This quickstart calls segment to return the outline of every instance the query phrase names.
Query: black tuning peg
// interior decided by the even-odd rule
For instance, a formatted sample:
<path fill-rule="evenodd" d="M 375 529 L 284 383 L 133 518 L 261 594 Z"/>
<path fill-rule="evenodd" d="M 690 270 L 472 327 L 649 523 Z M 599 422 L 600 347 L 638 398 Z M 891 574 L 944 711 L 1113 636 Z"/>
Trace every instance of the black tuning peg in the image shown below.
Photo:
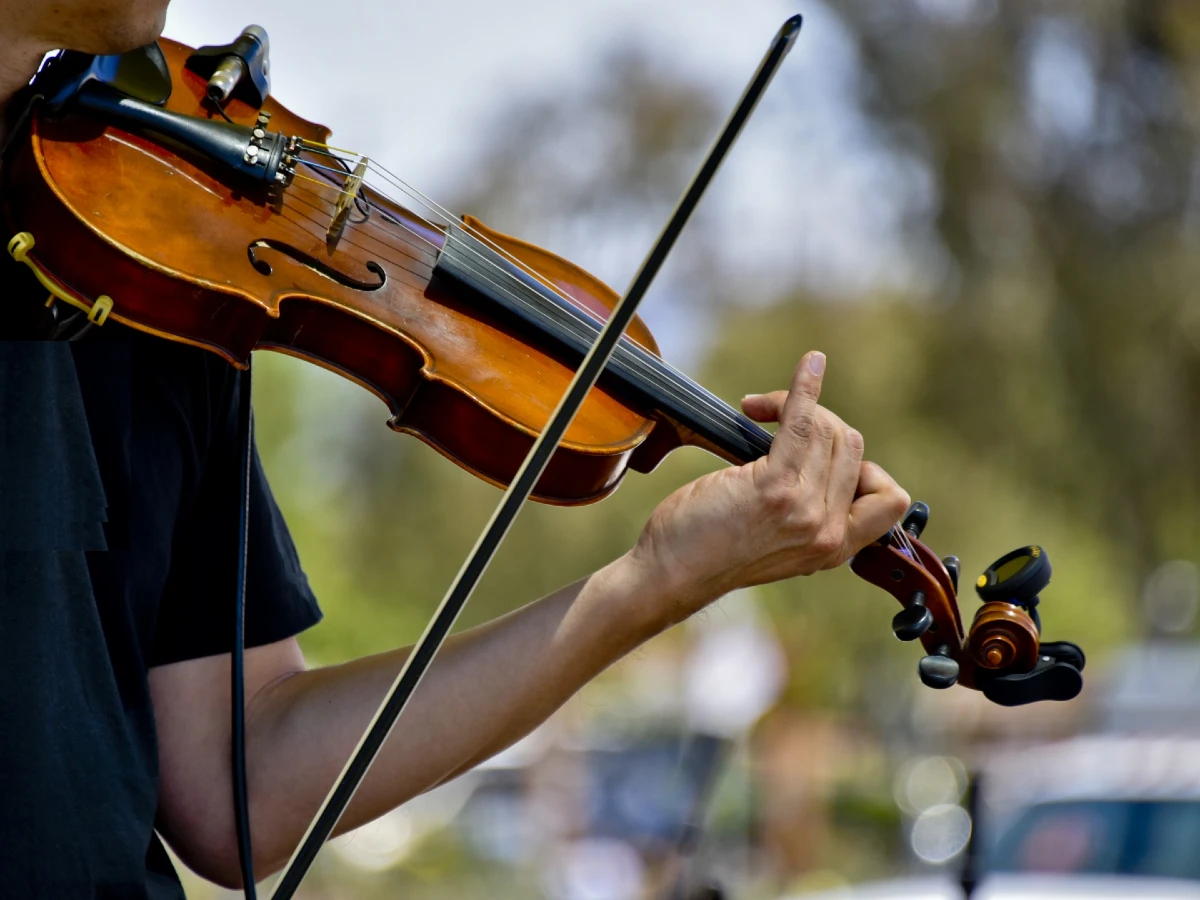
<path fill-rule="evenodd" d="M 913 594 L 909 604 L 894 616 L 892 622 L 892 630 L 897 639 L 904 641 L 911 641 L 920 637 L 933 625 L 934 619 L 930 610 L 925 606 L 926 598 L 922 592 L 918 591 Z"/>
<path fill-rule="evenodd" d="M 938 689 L 946 689 L 956 684 L 959 674 L 959 666 L 956 660 L 949 657 L 949 649 L 944 645 L 934 654 L 923 657 L 919 662 L 918 671 L 922 683 L 931 688 Z"/>
<path fill-rule="evenodd" d="M 928 522 L 930 512 L 928 505 L 920 501 L 916 501 L 911 504 L 902 521 L 902 529 L 913 538 L 918 539 L 921 535 Z"/>
<path fill-rule="evenodd" d="M 948 573 L 955 592 L 957 593 L 959 585 L 960 573 L 961 568 L 959 558 L 953 554 L 944 558 L 942 562 Z"/>
<path fill-rule="evenodd" d="M 1039 653 L 1043 657 L 1049 657 L 1055 661 L 1069 664 L 1081 672 L 1085 668 L 1086 660 L 1084 653 L 1080 647 L 1070 642 L 1041 642 Z"/>
<path fill-rule="evenodd" d="M 1086 661 L 1082 649 L 1068 642 L 1050 642 L 1041 644 L 1039 659 L 1033 670 L 1025 673 L 989 676 L 980 670 L 980 687 L 987 698 L 1000 705 L 1015 706 L 1046 700 L 1068 701 L 1077 696 L 1082 688 L 1082 670 Z"/>

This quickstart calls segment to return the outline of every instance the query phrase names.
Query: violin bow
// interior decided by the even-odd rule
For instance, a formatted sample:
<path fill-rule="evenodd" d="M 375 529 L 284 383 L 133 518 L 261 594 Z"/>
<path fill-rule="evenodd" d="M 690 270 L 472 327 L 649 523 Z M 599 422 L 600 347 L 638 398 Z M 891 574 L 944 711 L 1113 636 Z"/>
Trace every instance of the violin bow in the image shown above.
<path fill-rule="evenodd" d="M 551 418 L 531 448 L 493 514 L 385 696 L 368 727 L 285 868 L 272 895 L 272 900 L 290 900 L 311 866 L 321 846 L 328 839 L 412 695 L 422 679 L 543 472 L 573 418 L 604 369 L 637 308 L 718 169 L 794 43 L 803 21 L 797 14 L 784 22 L 735 108 L 642 265 L 583 360 Z"/>

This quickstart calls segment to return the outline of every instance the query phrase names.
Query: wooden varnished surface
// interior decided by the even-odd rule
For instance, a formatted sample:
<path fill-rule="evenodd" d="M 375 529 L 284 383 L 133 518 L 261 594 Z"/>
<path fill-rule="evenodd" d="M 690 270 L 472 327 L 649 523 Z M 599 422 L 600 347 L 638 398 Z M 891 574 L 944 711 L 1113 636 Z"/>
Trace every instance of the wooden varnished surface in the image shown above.
<path fill-rule="evenodd" d="M 327 248 L 326 231 L 338 197 L 336 186 L 300 179 L 276 196 L 230 186 L 205 164 L 183 159 L 151 140 L 80 118 L 36 122 L 32 139 L 5 175 L 10 198 L 4 211 L 10 232 L 30 230 L 38 242 L 31 257 L 72 293 L 89 300 L 105 293 L 114 299 L 112 318 L 163 336 L 204 346 L 241 365 L 254 347 L 279 350 L 331 368 L 370 388 L 389 405 L 392 428 L 416 434 L 468 469 L 497 484 L 508 481 L 570 382 L 572 368 L 528 334 L 429 282 L 444 235 L 440 228 L 373 193 L 407 228 L 374 213 L 364 222 L 356 212 L 333 253 Z M 589 502 L 615 489 L 633 453 L 658 424 L 651 410 L 632 410 L 606 391 L 594 390 L 569 430 L 538 490 L 539 499 L 562 503 Z M 605 316 L 619 298 L 611 289 L 563 259 L 467 220 L 586 309 Z M 204 81 L 182 67 L 189 48 L 162 41 L 175 80 L 168 108 L 189 115 L 214 116 L 202 104 Z M 325 143 L 330 132 L 269 100 L 271 129 Z M 347 286 L 273 248 L 284 244 L 359 282 L 378 282 L 367 263 L 383 267 L 387 284 L 373 292 Z M 653 339 L 640 319 L 630 327 L 630 338 L 657 353 Z M 251 125 L 256 111 L 233 101 L 227 111 L 235 121 Z M 679 442 L 663 438 L 647 444 L 641 457 L 660 456 Z M 247 249 L 259 241 L 255 256 L 272 267 L 269 276 L 252 266 Z M 640 458 L 638 469 L 650 469 L 658 459 Z"/>

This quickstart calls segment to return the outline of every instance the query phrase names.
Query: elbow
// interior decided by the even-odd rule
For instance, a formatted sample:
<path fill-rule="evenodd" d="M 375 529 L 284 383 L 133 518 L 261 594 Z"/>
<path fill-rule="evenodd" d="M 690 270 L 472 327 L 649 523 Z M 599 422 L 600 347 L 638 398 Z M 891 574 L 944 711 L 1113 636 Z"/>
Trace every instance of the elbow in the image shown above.
<path fill-rule="evenodd" d="M 160 830 L 178 857 L 192 872 L 224 889 L 238 891 L 244 887 L 232 818 L 226 823 L 224 816 L 216 816 L 203 822 L 197 817 L 184 822 L 160 823 Z M 261 877 L 256 866 L 255 871 L 256 878 Z"/>
<path fill-rule="evenodd" d="M 243 882 L 240 857 L 235 836 L 231 831 L 227 838 L 201 841 L 169 841 L 176 854 L 192 872 L 226 890 L 243 891 Z M 255 851 L 254 866 L 254 878 L 260 880 L 278 871 L 286 860 L 276 860 L 267 858 Z"/>
<path fill-rule="evenodd" d="M 232 804 L 192 805 L 193 815 L 162 817 L 160 808 L 159 830 L 178 857 L 192 872 L 224 889 L 238 891 L 244 888 Z M 286 857 L 264 853 L 268 842 L 265 834 L 256 833 L 251 836 L 254 852 L 254 876 L 257 881 L 279 870 L 286 861 Z"/>
<path fill-rule="evenodd" d="M 241 892 L 244 886 L 240 867 L 235 859 L 230 866 L 229 861 L 219 860 L 206 861 L 202 864 L 194 865 L 189 862 L 188 867 L 199 876 L 225 890 Z M 256 869 L 255 873 L 256 879 L 259 875 Z"/>

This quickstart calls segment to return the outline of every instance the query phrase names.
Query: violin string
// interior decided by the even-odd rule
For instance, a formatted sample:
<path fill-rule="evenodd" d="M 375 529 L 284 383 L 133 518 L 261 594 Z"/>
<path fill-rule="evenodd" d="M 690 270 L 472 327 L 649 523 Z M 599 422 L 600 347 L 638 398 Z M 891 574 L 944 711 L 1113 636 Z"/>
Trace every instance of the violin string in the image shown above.
<path fill-rule="evenodd" d="M 388 220 L 399 226 L 408 230 L 420 239 L 429 243 L 432 248 L 437 249 L 437 245 L 425 237 L 410 229 L 401 221 L 397 220 L 385 209 L 380 208 L 376 206 L 375 208 Z M 523 298 L 508 291 L 505 286 L 486 276 L 480 276 L 484 277 L 489 285 L 502 292 L 515 302 L 522 302 Z M 672 394 L 676 400 L 684 405 L 688 405 L 688 401 L 692 398 L 686 393 L 672 390 Z M 334 185 L 314 180 L 315 179 L 307 179 L 325 188 L 336 189 Z M 764 446 L 760 448 L 765 452 L 770 446 Z M 645 372 L 643 371 L 643 377 L 645 377 Z M 335 172 L 337 170 L 328 170 Z M 589 334 L 584 337 L 590 337 Z"/>
<path fill-rule="evenodd" d="M 580 307 L 553 280 L 539 272 L 532 266 L 505 249 L 490 237 L 406 182 L 385 166 L 374 161 L 368 161 L 369 167 L 390 183 L 416 200 L 428 209 L 437 213 L 448 226 L 452 221 L 492 251 L 549 289 L 573 311 L 591 318 L 599 328 L 604 322 Z M 470 252 L 480 261 L 502 272 L 502 268 L 460 240 L 460 245 L 466 252 Z"/>
<path fill-rule="evenodd" d="M 896 532 L 900 539 L 902 545 L 914 563 L 923 567 L 923 564 L 907 532 L 901 525 L 896 525 Z"/>
<path fill-rule="evenodd" d="M 335 184 L 318 179 L 296 173 L 292 178 L 297 181 L 303 181 L 318 185 L 323 188 L 330 188 L 338 190 Z M 322 168 L 332 172 L 337 171 L 329 167 L 314 166 L 314 168 Z M 345 190 L 339 190 L 338 193 L 345 193 Z"/>
<path fill-rule="evenodd" d="M 570 307 L 572 312 L 580 312 L 592 319 L 587 310 L 581 310 L 552 280 L 504 249 L 487 235 L 457 217 L 451 212 L 401 179 L 385 167 L 368 159 L 368 168 L 375 171 L 396 187 L 442 219 L 444 227 L 454 223 L 483 243 L 490 249 L 552 291 Z M 505 275 L 504 269 L 464 242 L 459 241 L 458 246 L 478 260 Z M 367 185 L 393 203 L 398 202 L 386 192 L 373 185 Z M 333 168 L 310 164 L 330 172 L 342 174 Z M 329 153 L 324 153 L 344 163 L 349 162 Z M 447 234 L 447 240 L 455 240 L 452 235 Z M 602 321 L 594 319 L 597 325 L 603 325 Z M 376 207 L 381 213 L 386 214 L 386 210 Z"/>
<path fill-rule="evenodd" d="M 416 244 L 409 235 L 428 245 L 433 252 L 440 252 L 443 248 L 426 236 L 421 234 L 410 225 L 396 217 L 388 210 L 372 203 L 372 208 L 379 213 L 384 220 L 399 227 L 403 232 L 399 235 L 408 244 Z M 521 296 L 508 290 L 507 286 L 484 275 L 479 276 L 491 287 L 504 294 L 507 298 L 531 311 L 534 311 Z M 396 201 L 384 192 L 373 186 L 367 185 L 394 204 Z M 324 187 L 336 190 L 336 185 L 319 182 Z M 339 171 L 328 167 L 319 167 L 336 174 Z M 394 232 L 387 232 L 390 236 Z"/>
<path fill-rule="evenodd" d="M 390 251 L 396 251 L 406 255 L 401 259 L 391 258 L 387 252 L 379 252 L 378 248 L 367 247 L 348 236 L 344 239 L 346 243 L 359 249 L 364 255 L 376 257 L 398 270 L 419 279 L 427 280 L 432 269 L 432 264 L 414 256 L 408 256 L 408 245 L 399 246 L 366 233 L 365 238 Z M 305 235 L 318 240 L 321 234 L 315 232 L 324 232 L 324 226 L 311 216 L 300 213 L 303 220 L 315 226 L 314 232 L 304 229 Z M 297 204 L 301 204 L 315 212 L 320 208 L 309 204 L 299 197 L 298 193 L 293 195 Z M 305 188 L 304 192 L 320 198 L 316 193 Z M 384 231 L 387 236 L 392 237 L 392 232 Z M 320 209 L 321 214 L 325 214 L 328 210 Z M 294 206 L 288 208 L 298 212 Z"/>
<path fill-rule="evenodd" d="M 410 263 L 430 269 L 434 267 L 437 246 L 426 240 L 429 248 L 409 238 L 407 234 L 399 234 L 404 243 L 401 247 L 383 238 L 365 234 L 366 238 L 390 250 L 401 250 Z M 428 277 L 429 272 L 416 272 L 404 263 L 398 263 L 371 249 L 356 242 L 347 236 L 345 240 L 347 244 L 357 247 L 367 254 L 376 255 L 383 259 L 418 277 Z M 351 220 L 353 224 L 361 228 L 366 225 L 376 228 L 389 238 L 397 237 L 396 233 L 365 219 L 360 221 Z M 324 203 L 330 202 L 315 190 L 299 184 L 298 189 Z M 305 178 L 305 181 L 326 189 L 336 189 L 334 185 L 317 179 Z M 322 215 L 328 215 L 330 211 L 322 206 L 321 211 Z M 324 230 L 324 226 L 311 219 L 315 225 Z"/>
<path fill-rule="evenodd" d="M 385 220 L 401 228 L 402 232 L 398 236 L 405 241 L 406 246 L 417 248 L 422 254 L 429 254 L 431 266 L 441 248 L 434 242 L 394 216 L 387 209 L 371 203 L 367 197 L 368 208 L 379 212 Z M 310 178 L 306 180 L 317 184 L 326 189 L 335 190 L 340 195 L 347 193 L 332 183 Z M 339 170 L 306 161 L 303 162 L 313 168 L 336 174 L 344 174 Z M 379 227 L 368 219 L 352 223 L 358 226 L 369 225 Z M 366 185 L 392 202 L 397 202 L 370 184 Z M 396 232 L 380 229 L 389 236 L 397 236 Z M 333 202 L 321 197 L 326 202 Z M 409 235 L 418 239 L 414 241 Z"/>
<path fill-rule="evenodd" d="M 919 568 L 933 576 L 928 567 L 918 552 L 913 539 L 903 527 L 899 523 L 893 526 L 890 533 L 900 541 L 906 553 Z"/>
<path fill-rule="evenodd" d="M 582 314 L 596 326 L 589 331 L 597 331 L 604 323 L 590 315 L 589 311 L 583 310 L 551 280 L 526 263 L 507 251 L 488 236 L 456 216 L 449 210 L 406 182 L 385 166 L 373 160 L 367 159 L 368 167 L 421 205 L 440 216 L 446 225 L 455 222 L 465 231 L 524 272 L 546 286 L 564 302 L 560 307 L 576 315 Z M 710 420 L 714 414 L 741 434 L 747 419 L 723 401 L 657 357 L 658 366 L 691 399 L 699 399 L 708 409 Z M 508 274 L 499 266 L 459 240 L 458 246 L 481 262 L 495 269 L 504 277 Z M 359 154 L 352 154 L 353 160 L 343 160 L 324 149 L 316 150 L 345 164 L 363 159 Z M 373 188 L 386 198 L 395 202 L 386 192 Z M 694 412 L 703 413 L 702 409 L 692 406 Z M 454 240 L 451 234 L 447 240 Z"/>
<path fill-rule="evenodd" d="M 667 389 L 677 402 L 722 430 L 730 437 L 759 443 L 759 451 L 765 453 L 769 448 L 769 437 L 765 431 L 760 436 L 745 427 L 749 421 L 722 401 L 656 357 L 646 354 L 653 361 L 650 365 L 634 350 L 622 354 L 627 365 L 632 364 L 642 377 Z M 545 277 L 497 245 L 487 236 L 465 223 L 460 223 L 463 229 L 548 288 L 564 302 L 555 306 L 576 319 L 575 339 L 590 342 L 603 324 L 582 310 Z M 443 219 L 447 227 L 454 218 L 449 211 L 409 185 L 389 170 L 368 160 L 368 166 L 418 203 Z M 481 263 L 494 270 L 499 277 L 511 279 L 511 274 L 471 246 L 448 233 L 446 238 Z M 377 210 L 389 221 L 427 243 L 436 251 L 440 250 L 434 242 L 371 201 L 368 206 Z M 529 307 L 525 297 L 506 289 L 504 285 L 484 276 L 489 285 L 504 292 L 505 297 L 535 313 L 540 311 Z M 304 164 L 344 178 L 346 172 L 304 159 Z M 306 179 L 344 196 L 347 192 L 331 181 L 322 183 L 314 179 Z M 314 149 L 318 153 L 347 164 L 356 160 L 344 160 L 322 149 Z M 367 186 L 392 203 L 397 201 L 375 185 Z M 535 292 L 533 296 L 536 303 L 543 299 Z M 633 342 L 625 339 L 624 343 L 633 347 Z"/>
<path fill-rule="evenodd" d="M 346 196 L 351 193 L 343 189 L 338 189 L 336 185 L 331 182 L 294 173 L 294 180 L 316 185 L 323 189 L 332 189 L 338 192 L 338 196 Z M 365 222 L 369 216 L 369 210 L 363 208 L 361 195 L 356 193 L 354 196 L 355 206 L 364 217 L 362 221 Z M 313 166 L 331 172 L 338 171 L 327 167 Z M 306 184 L 300 184 L 298 188 L 304 188 Z M 315 193 L 314 188 L 308 188 L 308 190 Z"/>
<path fill-rule="evenodd" d="M 650 373 L 661 385 L 663 377 L 675 383 L 677 397 L 680 391 L 692 410 L 698 414 L 707 416 L 710 421 L 718 420 L 728 432 L 740 437 L 745 437 L 745 424 L 751 422 L 727 404 L 658 357 L 653 357 L 654 367 L 663 371 Z M 588 332 L 582 336 L 590 341 L 604 323 L 581 308 L 549 279 L 498 245 L 486 235 L 462 221 L 463 229 L 528 274 L 547 286 L 562 301 L 558 308 L 587 323 Z M 368 166 L 420 203 L 449 221 L 458 221 L 451 212 L 405 182 L 381 164 L 370 161 Z M 457 244 L 481 262 L 498 271 L 502 277 L 509 275 L 499 266 L 461 241 Z M 698 399 L 703 407 L 693 404 Z"/>
<path fill-rule="evenodd" d="M 371 204 L 370 208 L 379 213 L 384 220 L 398 227 L 403 231 L 398 235 L 392 231 L 383 230 L 386 235 L 400 237 L 407 245 L 418 247 L 425 252 L 430 252 L 433 257 L 443 249 L 438 244 L 392 214 L 387 210 L 375 204 Z M 393 198 L 389 197 L 383 192 L 377 190 L 374 186 L 367 185 L 391 202 L 396 202 Z M 309 165 L 334 173 L 338 170 L 305 162 Z M 327 188 L 337 190 L 336 185 L 322 182 L 318 182 Z M 354 223 L 358 228 L 368 223 Z M 421 245 L 428 245 L 428 250 Z"/>
<path fill-rule="evenodd" d="M 343 154 L 355 157 L 361 156 L 355 151 L 341 148 L 308 139 L 302 139 L 306 148 L 332 156 L 336 154 Z"/>

